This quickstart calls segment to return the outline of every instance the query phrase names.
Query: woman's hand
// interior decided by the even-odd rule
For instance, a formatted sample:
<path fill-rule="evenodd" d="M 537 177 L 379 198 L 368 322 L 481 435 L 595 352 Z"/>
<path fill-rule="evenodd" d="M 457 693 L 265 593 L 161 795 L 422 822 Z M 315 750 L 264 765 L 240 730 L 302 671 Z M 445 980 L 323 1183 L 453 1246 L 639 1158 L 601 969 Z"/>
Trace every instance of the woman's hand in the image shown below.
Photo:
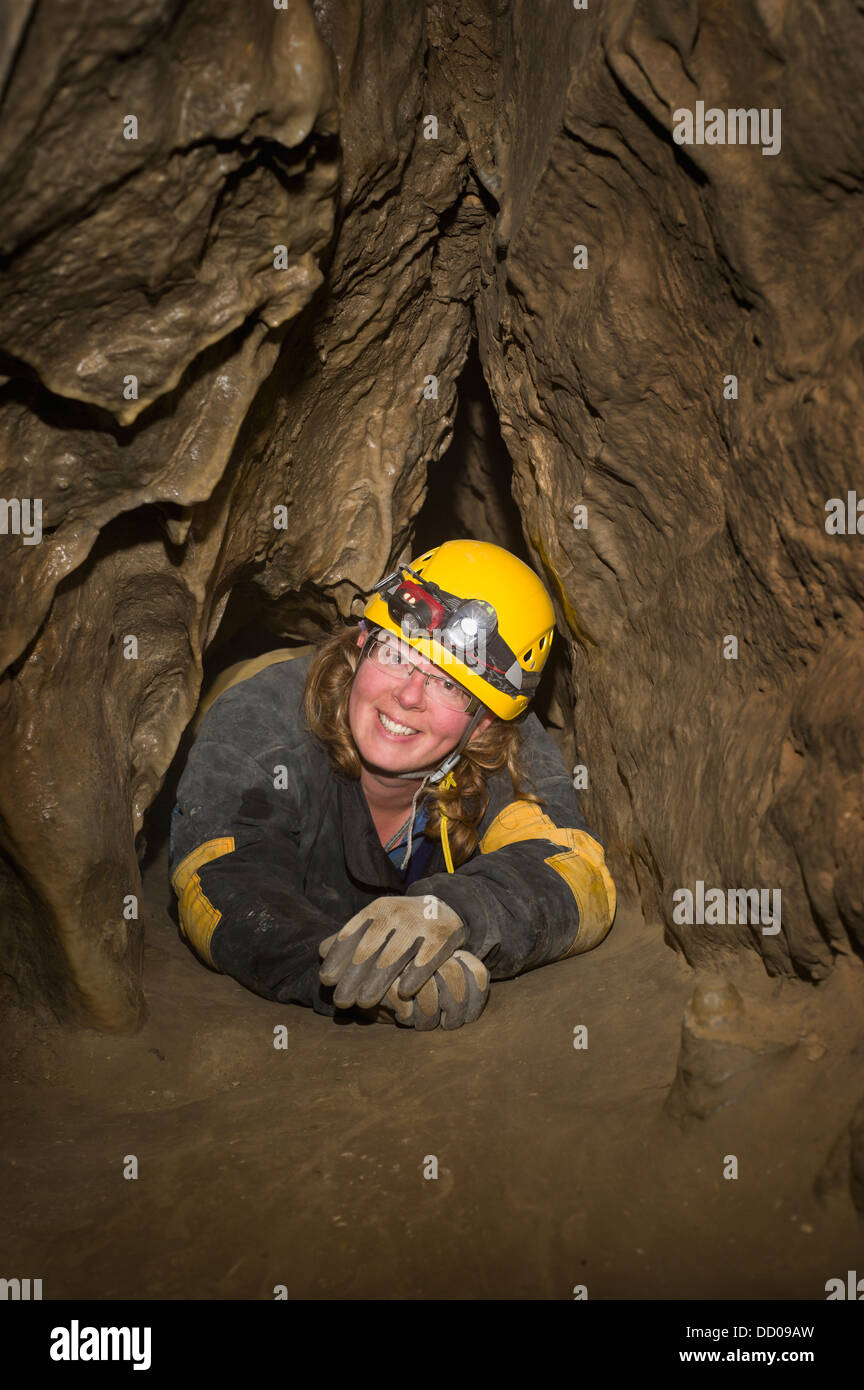
<path fill-rule="evenodd" d="M 414 997 L 406 1000 L 399 995 L 400 978 L 393 983 L 376 1009 L 376 1020 L 414 1028 L 418 1031 L 428 1031 L 440 1025 L 447 1031 L 477 1020 L 484 1011 L 490 992 L 490 976 L 484 964 L 472 954 L 458 949 L 433 975 Z"/>
<path fill-rule="evenodd" d="M 339 1009 L 356 1005 L 366 1008 L 378 1004 L 398 978 L 400 1002 L 413 998 L 438 970 L 466 940 L 467 930 L 458 915 L 442 901 L 430 895 L 425 897 L 382 897 L 375 900 L 349 920 L 339 932 L 319 943 L 319 951 L 323 959 L 319 974 L 322 984 L 337 986 L 332 1000 Z"/>

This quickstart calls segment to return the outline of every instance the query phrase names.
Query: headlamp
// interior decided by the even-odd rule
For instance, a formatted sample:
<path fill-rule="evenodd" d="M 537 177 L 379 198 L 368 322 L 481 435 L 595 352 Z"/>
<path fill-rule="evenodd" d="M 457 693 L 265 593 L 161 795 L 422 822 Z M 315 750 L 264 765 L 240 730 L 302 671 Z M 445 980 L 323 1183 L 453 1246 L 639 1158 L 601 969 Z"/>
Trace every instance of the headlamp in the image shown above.
<path fill-rule="evenodd" d="M 407 581 L 399 584 L 393 592 L 385 595 L 390 616 L 407 632 L 413 635 L 415 631 L 430 631 L 441 628 L 444 616 L 444 607 L 417 583 Z M 378 585 L 377 589 L 382 592 L 382 586 Z M 389 583 L 386 579 L 383 584 Z"/>
<path fill-rule="evenodd" d="M 427 635 L 498 690 L 511 696 L 532 695 L 539 681 L 539 675 L 525 671 L 498 631 L 497 613 L 493 605 L 482 599 L 464 600 L 443 590 L 406 566 L 383 579 L 375 588 L 386 602 L 389 615 L 408 638 Z"/>

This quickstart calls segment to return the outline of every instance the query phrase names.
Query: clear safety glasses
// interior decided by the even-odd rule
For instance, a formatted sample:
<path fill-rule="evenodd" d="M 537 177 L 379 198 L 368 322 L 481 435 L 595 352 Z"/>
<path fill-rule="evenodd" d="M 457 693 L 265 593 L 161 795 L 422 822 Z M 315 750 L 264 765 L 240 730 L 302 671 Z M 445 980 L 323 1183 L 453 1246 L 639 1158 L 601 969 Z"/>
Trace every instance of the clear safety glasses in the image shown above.
<path fill-rule="evenodd" d="M 394 636 L 369 636 L 363 653 L 380 669 L 397 681 L 407 680 L 415 669 L 425 676 L 425 689 L 428 696 L 436 703 L 449 709 L 465 713 L 474 713 L 479 706 L 479 700 L 460 684 L 446 677 L 423 672 L 411 659 L 414 650 L 401 644 Z"/>

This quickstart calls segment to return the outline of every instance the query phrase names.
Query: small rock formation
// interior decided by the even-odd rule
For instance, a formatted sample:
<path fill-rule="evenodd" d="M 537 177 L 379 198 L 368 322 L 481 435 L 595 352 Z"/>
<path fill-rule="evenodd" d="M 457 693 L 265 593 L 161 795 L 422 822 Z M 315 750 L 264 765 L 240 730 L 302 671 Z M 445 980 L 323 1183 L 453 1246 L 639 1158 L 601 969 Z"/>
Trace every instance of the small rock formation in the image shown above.
<path fill-rule="evenodd" d="M 816 1176 L 813 1189 L 816 1196 L 824 1202 L 851 1198 L 859 1216 L 864 1220 L 864 1098 L 862 1098 L 832 1147 L 826 1161 Z"/>
<path fill-rule="evenodd" d="M 688 1004 L 683 1018 L 681 1043 L 675 1079 L 664 1104 L 665 1113 L 679 1121 L 704 1120 L 728 1106 L 754 1088 L 776 1081 L 800 1046 L 799 1042 L 784 1036 L 784 1027 L 770 1011 L 754 1008 L 753 1002 L 746 1008 L 741 994 L 733 984 L 718 976 L 700 980 Z"/>

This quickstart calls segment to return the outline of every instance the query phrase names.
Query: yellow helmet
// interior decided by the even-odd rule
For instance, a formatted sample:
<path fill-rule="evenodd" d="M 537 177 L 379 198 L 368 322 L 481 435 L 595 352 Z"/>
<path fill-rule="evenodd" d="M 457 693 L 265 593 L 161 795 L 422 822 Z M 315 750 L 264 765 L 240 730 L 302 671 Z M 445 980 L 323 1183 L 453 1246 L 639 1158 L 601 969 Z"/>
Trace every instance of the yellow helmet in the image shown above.
<path fill-rule="evenodd" d="M 512 720 L 526 708 L 534 694 L 550 651 L 555 617 L 550 597 L 537 575 L 517 557 L 495 544 L 470 540 L 447 541 L 392 573 L 377 585 L 363 612 L 365 621 L 399 636 L 431 662 L 444 667 L 490 710 L 504 720 Z"/>

